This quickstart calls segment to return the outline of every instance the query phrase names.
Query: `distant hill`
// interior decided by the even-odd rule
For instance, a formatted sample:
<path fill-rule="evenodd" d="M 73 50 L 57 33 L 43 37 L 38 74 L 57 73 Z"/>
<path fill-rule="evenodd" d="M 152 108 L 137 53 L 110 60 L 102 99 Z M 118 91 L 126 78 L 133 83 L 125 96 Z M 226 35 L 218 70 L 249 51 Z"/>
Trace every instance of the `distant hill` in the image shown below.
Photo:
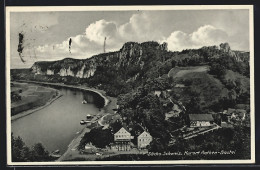
<path fill-rule="evenodd" d="M 173 131 L 184 126 L 184 122 L 186 114 L 192 114 L 218 112 L 228 108 L 241 107 L 248 107 L 250 101 L 249 66 L 249 52 L 232 51 L 227 43 L 223 43 L 218 46 L 212 46 L 195 49 L 184 50 L 180 52 L 174 52 L 168 51 L 166 43 L 160 44 L 156 42 L 146 42 L 142 43 L 128 42 L 118 51 L 96 55 L 89 58 L 80 60 L 68 58 L 59 61 L 43 62 L 36 62 L 30 69 L 24 70 L 11 70 L 11 74 L 12 80 L 31 80 L 78 85 L 79 84 L 104 90 L 108 95 L 117 97 L 117 103 L 119 106 L 117 113 L 123 118 L 123 123 L 134 129 L 137 125 L 147 129 L 154 139 L 151 145 L 152 150 L 157 151 L 167 150 Z M 172 111 L 174 105 L 178 105 L 182 110 L 179 117 L 165 120 L 165 113 Z"/>
<path fill-rule="evenodd" d="M 218 46 L 203 47 L 199 49 L 184 50 L 181 52 L 172 52 L 167 50 L 167 43 L 160 44 L 156 42 L 146 42 L 142 43 L 128 42 L 123 45 L 123 47 L 118 51 L 100 54 L 87 59 L 77 59 L 67 58 L 57 61 L 49 61 L 35 62 L 30 70 L 30 74 L 19 74 L 19 71 L 12 71 L 12 76 L 17 79 L 30 79 L 44 81 L 59 82 L 63 82 L 67 84 L 87 84 L 90 86 L 99 86 L 113 96 L 117 96 L 119 94 L 124 93 L 130 89 L 137 87 L 150 78 L 155 78 L 167 73 L 176 66 L 183 66 L 181 67 L 192 66 L 207 65 L 217 60 L 224 58 L 228 58 L 232 61 L 227 62 L 248 64 L 249 58 L 249 53 L 246 52 L 232 51 L 227 43 L 223 43 Z M 234 67 L 229 69 L 236 71 Z"/>
<path fill-rule="evenodd" d="M 175 93 L 176 93 L 180 96 L 179 101 L 185 104 L 189 103 L 190 99 L 194 96 L 191 95 L 194 94 L 202 110 L 204 109 L 209 110 L 210 106 L 217 104 L 220 100 L 224 98 L 230 100 L 239 98 L 241 95 L 250 93 L 250 83 L 249 78 L 238 73 L 234 72 L 230 70 L 226 70 L 226 72 L 220 80 L 214 75 L 209 74 L 209 68 L 206 66 L 197 66 L 195 67 L 176 67 L 170 70 L 168 76 L 173 77 L 177 85 L 173 88 Z M 227 107 L 223 108 L 221 106 L 217 109 L 214 109 L 214 111 L 220 111 L 223 109 L 227 109 Z M 250 101 L 242 101 L 247 103 Z M 231 107 L 232 105 L 228 106 Z"/>

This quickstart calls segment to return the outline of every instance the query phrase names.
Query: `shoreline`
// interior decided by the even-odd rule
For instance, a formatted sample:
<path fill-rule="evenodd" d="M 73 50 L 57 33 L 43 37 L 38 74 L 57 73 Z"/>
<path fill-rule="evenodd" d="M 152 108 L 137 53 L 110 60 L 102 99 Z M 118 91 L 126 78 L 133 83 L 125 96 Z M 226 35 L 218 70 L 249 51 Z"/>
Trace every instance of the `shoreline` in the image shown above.
<path fill-rule="evenodd" d="M 32 83 L 46 85 L 51 85 L 60 87 L 64 87 L 69 88 L 81 90 L 94 92 L 95 93 L 101 96 L 104 100 L 104 109 L 110 102 L 110 100 L 103 94 L 102 93 L 100 90 L 96 89 L 93 88 L 93 89 L 86 87 L 81 86 L 69 85 L 58 83 L 54 83 L 44 82 L 34 81 L 20 80 L 16 80 L 16 82 L 23 82 Z"/>
<path fill-rule="evenodd" d="M 61 97 L 62 97 L 62 95 L 59 90 L 57 90 L 58 94 L 58 95 L 46 102 L 44 105 L 37 107 L 29 109 L 30 110 L 23 111 L 15 115 L 11 116 L 11 122 L 26 116 L 31 114 L 42 109 L 43 109 L 51 104 L 56 100 Z"/>
<path fill-rule="evenodd" d="M 113 108 L 117 107 L 116 106 L 117 98 L 113 97 L 107 96 L 104 94 L 102 94 L 101 90 L 96 89 L 92 89 L 85 87 L 80 86 L 68 85 L 57 83 L 40 82 L 36 81 L 31 81 L 19 80 L 15 82 L 20 82 L 33 83 L 43 85 L 51 85 L 60 87 L 64 87 L 68 88 L 81 90 L 94 92 L 95 93 L 101 96 L 104 100 L 104 105 L 102 109 L 104 110 L 104 114 L 102 117 L 107 113 L 113 114 L 114 113 Z M 79 143 L 79 142 L 85 133 L 90 131 L 91 129 L 85 126 L 83 127 L 81 131 L 77 134 L 75 136 L 71 141 L 68 146 L 66 150 L 61 156 L 61 157 L 56 160 L 61 162 L 65 160 L 66 160 L 67 155 L 71 153 L 72 149 L 76 147 Z M 34 111 L 28 114 L 21 116 L 22 117 L 23 117 L 37 111 L 36 108 Z M 52 103 L 54 100 L 53 101 L 48 104 L 48 105 Z M 46 104 L 45 108 L 47 106 Z M 103 93 L 105 93 L 104 91 Z M 38 110 L 40 110 L 39 108 Z M 12 119 L 13 121 L 13 118 Z"/>

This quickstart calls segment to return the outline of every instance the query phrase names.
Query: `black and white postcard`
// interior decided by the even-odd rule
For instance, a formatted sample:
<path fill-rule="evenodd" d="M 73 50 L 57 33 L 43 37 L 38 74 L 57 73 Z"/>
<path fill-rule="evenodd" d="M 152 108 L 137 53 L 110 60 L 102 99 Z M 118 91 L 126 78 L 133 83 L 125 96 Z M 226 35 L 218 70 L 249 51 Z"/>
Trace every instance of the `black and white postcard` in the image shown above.
<path fill-rule="evenodd" d="M 7 157 L 8 165 L 85 165 L 116 164 L 251 164 L 255 162 L 254 63 L 253 5 L 204 5 L 172 6 L 62 6 L 6 7 L 6 54 L 7 106 Z"/>

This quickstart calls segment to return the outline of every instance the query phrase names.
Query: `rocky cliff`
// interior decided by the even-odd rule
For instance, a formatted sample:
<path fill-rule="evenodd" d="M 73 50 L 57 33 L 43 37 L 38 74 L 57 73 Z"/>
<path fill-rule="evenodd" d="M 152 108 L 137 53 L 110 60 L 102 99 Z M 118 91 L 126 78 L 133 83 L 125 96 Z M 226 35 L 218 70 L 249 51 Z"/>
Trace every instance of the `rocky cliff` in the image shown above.
<path fill-rule="evenodd" d="M 222 43 L 218 46 L 203 47 L 199 49 L 185 50 L 181 52 L 170 52 L 167 47 L 167 43 L 160 44 L 156 42 L 146 42 L 142 43 L 130 42 L 126 42 L 119 51 L 100 54 L 87 59 L 77 59 L 67 58 L 57 61 L 52 61 L 36 62 L 31 68 L 33 74 L 37 75 L 58 76 L 65 77 L 69 76 L 77 78 L 89 78 L 95 76 L 97 71 L 101 78 L 104 71 L 110 71 L 117 75 L 124 81 L 130 82 L 140 78 L 155 76 L 160 76 L 160 74 L 164 74 L 175 65 L 184 66 L 192 64 L 209 63 L 215 58 L 226 57 L 230 57 L 237 62 L 243 62 L 248 63 L 249 59 L 249 53 L 247 52 L 232 51 L 228 43 Z M 158 72 L 158 74 L 154 74 L 154 72 Z"/>
<path fill-rule="evenodd" d="M 50 75 L 69 76 L 81 78 L 87 78 L 94 75 L 95 70 L 96 68 L 96 64 L 92 64 L 95 62 L 93 60 L 89 60 L 83 61 L 85 60 L 79 60 L 68 58 L 62 60 L 53 62 L 37 62 L 31 67 L 32 73 L 36 74 L 45 75 Z"/>
<path fill-rule="evenodd" d="M 41 62 L 37 62 L 31 67 L 32 73 L 36 74 L 45 75 L 58 75 L 63 77 L 65 76 L 69 76 L 81 78 L 88 78 L 95 75 L 96 70 L 98 66 L 109 65 L 116 68 L 123 67 L 127 68 L 133 66 L 138 66 L 142 69 L 144 65 L 144 61 L 142 59 L 143 55 L 149 51 L 147 50 L 156 51 L 167 51 L 167 43 L 160 44 L 156 42 L 146 42 L 141 44 L 134 42 L 129 42 L 124 44 L 122 48 L 118 52 L 107 53 L 96 55 L 88 59 L 79 60 L 70 58 L 62 59 L 64 60 L 45 62 L 47 61 Z"/>
<path fill-rule="evenodd" d="M 249 62 L 249 52 L 236 51 L 232 50 L 229 44 L 227 43 L 222 43 L 218 46 L 216 46 L 204 47 L 202 48 L 209 49 L 213 49 L 217 51 L 217 53 L 220 53 L 233 57 L 236 61 L 241 62 Z"/>
<path fill-rule="evenodd" d="M 226 69 L 232 70 L 246 76 L 249 76 L 249 52 L 232 51 L 228 43 L 223 43 L 217 46 L 211 46 L 194 49 L 184 50 L 180 52 L 172 52 L 167 50 L 167 43 L 160 44 L 156 42 L 151 41 L 142 43 L 132 42 L 128 42 L 124 44 L 120 50 L 113 52 L 99 54 L 87 59 L 77 59 L 67 58 L 57 61 L 44 61 L 34 63 L 29 74 L 19 74 L 19 71 L 13 71 L 12 77 L 16 79 L 23 79 L 53 82 L 62 82 L 68 84 L 74 84 L 85 83 L 89 86 L 99 87 L 107 91 L 111 91 L 115 96 L 119 94 L 124 93 L 130 89 L 137 87 L 149 79 L 153 79 L 167 74 L 174 67 L 178 66 L 182 67 L 191 66 L 210 65 L 216 62 L 221 63 L 221 65 L 225 65 Z"/>

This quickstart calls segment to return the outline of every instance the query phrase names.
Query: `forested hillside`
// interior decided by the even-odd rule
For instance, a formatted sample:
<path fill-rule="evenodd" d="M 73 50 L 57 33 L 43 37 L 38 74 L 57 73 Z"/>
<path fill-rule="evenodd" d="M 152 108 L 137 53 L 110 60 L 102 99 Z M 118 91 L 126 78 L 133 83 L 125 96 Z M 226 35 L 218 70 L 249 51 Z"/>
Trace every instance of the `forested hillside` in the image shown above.
<path fill-rule="evenodd" d="M 242 75 L 249 77 L 249 53 L 243 52 L 232 51 L 228 44 L 218 46 L 205 47 L 195 50 L 184 50 L 181 52 L 172 52 L 167 50 L 167 43 L 161 44 L 154 42 L 147 42 L 141 43 L 129 42 L 124 44 L 120 50 L 115 52 L 99 54 L 87 59 L 80 60 L 69 58 L 57 61 L 51 61 L 37 62 L 31 67 L 30 72 L 31 74 L 24 73 L 21 71 L 12 70 L 12 77 L 15 79 L 27 79 L 43 81 L 58 82 L 63 82 L 66 84 L 85 84 L 89 86 L 98 87 L 105 90 L 110 96 L 118 96 L 119 94 L 123 94 L 145 83 L 147 80 L 157 78 L 166 74 L 174 67 L 181 67 L 207 65 L 213 66 L 212 67 L 211 73 L 219 77 L 222 72 L 222 68 L 235 71 Z"/>
<path fill-rule="evenodd" d="M 250 98 L 249 71 L 249 52 L 232 51 L 226 42 L 217 46 L 203 47 L 199 49 L 184 50 L 180 52 L 172 52 L 167 50 L 167 43 L 161 44 L 154 42 L 146 42 L 142 43 L 128 42 L 118 51 L 96 55 L 88 59 L 79 60 L 67 58 L 59 61 L 46 62 L 37 62 L 32 66 L 30 70 L 11 70 L 12 79 L 34 80 L 78 85 L 79 84 L 101 89 L 106 91 L 107 95 L 117 97 L 119 106 L 118 113 L 122 116 L 124 121 L 129 127 L 139 125 L 145 128 L 150 132 L 154 139 L 151 145 L 151 149 L 156 150 L 164 150 L 171 139 L 171 132 L 181 127 L 185 124 L 185 114 L 190 114 L 216 112 L 222 111 L 225 109 L 234 107 L 239 104 L 249 105 Z M 165 119 L 165 114 L 171 110 L 174 105 L 178 105 L 182 110 L 178 118 Z M 160 96 L 155 95 L 155 91 L 160 91 Z M 246 112 L 250 112 L 248 106 Z"/>

